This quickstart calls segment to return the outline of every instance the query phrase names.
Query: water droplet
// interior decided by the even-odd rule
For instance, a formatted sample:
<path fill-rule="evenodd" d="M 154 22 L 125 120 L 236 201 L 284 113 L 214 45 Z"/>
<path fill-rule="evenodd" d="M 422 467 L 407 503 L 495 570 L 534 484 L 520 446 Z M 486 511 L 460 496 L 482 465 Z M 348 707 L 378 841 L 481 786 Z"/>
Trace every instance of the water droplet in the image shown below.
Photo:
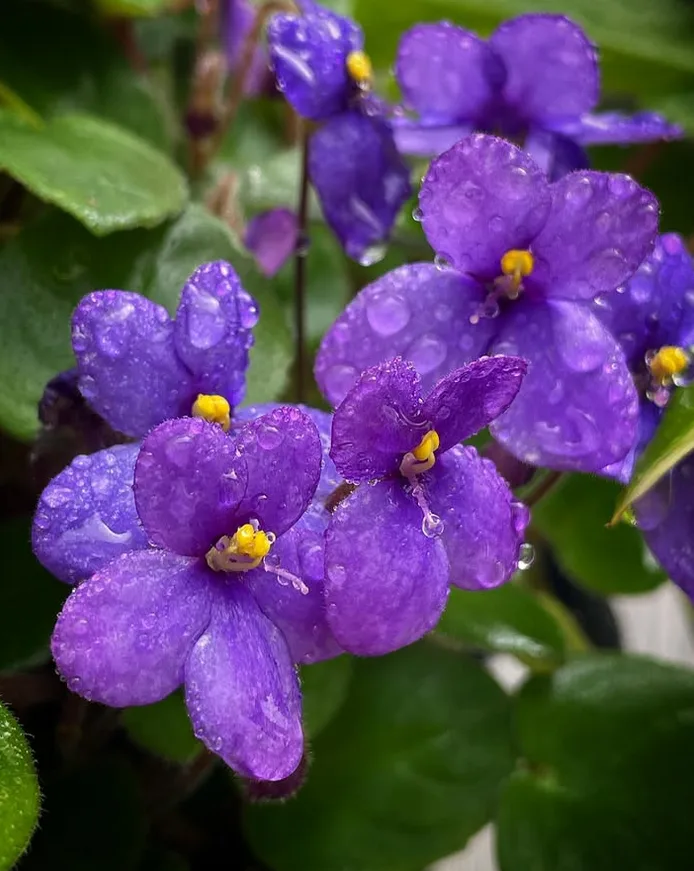
<path fill-rule="evenodd" d="M 398 295 L 379 294 L 367 302 L 366 311 L 368 321 L 373 330 L 380 335 L 386 337 L 396 334 L 406 326 L 411 316 L 410 308 L 403 298 Z"/>
<path fill-rule="evenodd" d="M 434 259 L 434 264 L 437 270 L 444 271 L 450 268 L 450 263 L 448 259 L 442 255 L 437 254 Z"/>
<path fill-rule="evenodd" d="M 418 207 L 413 210 L 412 215 L 413 220 L 420 223 L 423 219 L 423 212 L 421 208 Z"/>
<path fill-rule="evenodd" d="M 274 450 L 282 444 L 284 436 L 278 427 L 270 424 L 261 424 L 257 429 L 257 441 L 261 448 L 269 451 Z"/>
<path fill-rule="evenodd" d="M 356 368 L 352 366 L 344 364 L 338 364 L 331 367 L 325 374 L 325 385 L 327 393 L 331 400 L 336 403 L 340 402 L 345 395 L 353 385 L 359 374 Z"/>
<path fill-rule="evenodd" d="M 429 512 L 424 515 L 422 522 L 422 531 L 425 536 L 429 538 L 436 538 L 441 536 L 444 530 L 444 521 L 436 514 Z"/>
<path fill-rule="evenodd" d="M 430 333 L 420 337 L 408 348 L 405 357 L 409 359 L 422 376 L 431 372 L 441 365 L 446 358 L 448 351 L 445 342 L 438 336 Z"/>
<path fill-rule="evenodd" d="M 295 252 L 297 256 L 302 257 L 306 257 L 310 251 L 311 241 L 309 235 L 305 235 L 300 237 L 297 241 L 295 248 Z"/>
<path fill-rule="evenodd" d="M 535 555 L 533 546 L 529 543 L 523 543 L 520 548 L 517 566 L 520 571 L 524 571 L 530 568 L 534 561 Z"/>
<path fill-rule="evenodd" d="M 358 259 L 359 264 L 366 267 L 376 264 L 381 261 L 385 257 L 387 250 L 386 245 L 382 243 L 369 246 L 362 252 Z"/>

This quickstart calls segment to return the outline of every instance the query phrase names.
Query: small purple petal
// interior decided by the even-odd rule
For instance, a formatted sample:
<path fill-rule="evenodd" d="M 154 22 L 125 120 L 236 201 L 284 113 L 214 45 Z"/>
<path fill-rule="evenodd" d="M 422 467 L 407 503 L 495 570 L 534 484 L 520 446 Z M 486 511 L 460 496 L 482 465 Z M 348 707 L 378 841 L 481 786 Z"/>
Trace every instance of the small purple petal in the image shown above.
<path fill-rule="evenodd" d="M 498 59 L 487 43 L 476 35 L 448 22 L 417 24 L 404 33 L 399 43 L 395 69 L 395 75 L 407 106 L 417 111 L 422 118 L 441 123 L 474 120 L 482 116 L 486 107 L 494 98 L 494 76 L 486 71 L 499 65 Z"/>
<path fill-rule="evenodd" d="M 388 239 L 399 210 L 411 194 L 408 168 L 397 151 L 390 128 L 381 118 L 350 111 L 331 118 L 311 137 L 309 145 L 309 175 L 320 199 L 325 218 L 350 257 L 363 262 L 371 259 L 370 249 Z"/>
<path fill-rule="evenodd" d="M 255 7 L 247 0 L 223 0 L 221 5 L 222 27 L 225 49 L 229 70 L 236 75 L 240 74 L 239 66 L 245 41 L 253 26 L 256 16 Z M 265 47 L 260 44 L 254 51 L 250 69 L 245 72 L 244 94 L 250 96 L 262 94 L 272 85 L 272 75 L 269 69 L 269 63 Z"/>
<path fill-rule="evenodd" d="M 79 456 L 47 485 L 40 498 L 33 521 L 32 540 L 34 552 L 41 563 L 59 579 L 71 583 L 82 581 L 123 553 L 146 547 L 147 537 L 137 515 L 132 488 L 133 475 L 139 444 L 114 446 L 89 456 Z"/>
<path fill-rule="evenodd" d="M 632 475 L 636 460 L 653 437 L 662 417 L 663 410 L 650 400 L 643 398 L 640 405 L 637 442 L 621 461 L 605 467 L 601 472 L 603 476 L 613 478 L 624 484 L 628 483 Z"/>
<path fill-rule="evenodd" d="M 194 389 L 190 375 L 176 356 L 173 339 L 173 324 L 164 308 L 134 293 L 115 290 L 93 292 L 82 299 L 72 316 L 72 342 L 80 377 L 79 384 L 82 393 L 94 409 L 117 430 L 133 437 L 143 436 L 152 427 L 183 412 L 194 400 Z"/>
<path fill-rule="evenodd" d="M 240 455 L 236 455 L 234 442 L 219 426 L 200 419 L 182 418 L 163 423 L 149 434 L 143 443 L 136 463 L 134 490 L 138 513 L 151 541 L 178 554 L 202 557 L 222 535 L 234 535 L 238 524 L 234 525 L 236 508 L 247 487 L 246 467 Z"/>
<path fill-rule="evenodd" d="M 310 418 L 296 407 L 283 406 L 257 419 L 247 423 L 238 431 L 234 445 L 238 463 L 243 464 L 246 487 L 242 498 L 234 508 L 234 515 L 239 525 L 253 518 L 258 520 L 262 529 L 280 535 L 292 526 L 305 511 L 314 495 L 320 475 L 321 465 L 321 441 L 317 430 Z"/>
<path fill-rule="evenodd" d="M 422 214 L 422 225 L 429 242 L 437 253 L 456 268 L 481 280 L 492 280 L 500 275 L 500 259 L 509 249 L 526 249 L 544 225 L 550 210 L 551 200 L 549 187 L 543 174 L 526 154 L 507 141 L 482 134 L 476 134 L 463 140 L 432 162 L 421 189 L 419 202 Z"/>
<path fill-rule="evenodd" d="M 516 570 L 520 551 L 529 517 L 527 508 L 514 500 L 513 494 L 490 460 L 480 458 L 475 449 L 469 446 L 456 446 L 439 459 L 433 469 L 426 477 L 426 488 L 432 509 L 443 521 L 444 527 L 441 539 L 449 559 L 451 583 L 468 590 L 486 589 L 498 586 L 508 580 Z"/>
<path fill-rule="evenodd" d="M 260 780 L 280 780 L 289 776 L 300 763 L 303 751 L 303 737 L 301 723 L 301 700 L 297 675 L 281 632 L 264 616 L 248 591 L 239 583 L 219 589 L 214 601 L 211 622 L 193 648 L 185 668 L 186 704 L 197 736 L 240 775 Z"/>
<path fill-rule="evenodd" d="M 514 357 L 485 357 L 454 371 L 439 382 L 425 399 L 422 416 L 431 422 L 440 439 L 438 456 L 460 442 L 470 437 L 487 426 L 509 407 L 521 387 L 527 368 L 526 360 Z"/>
<path fill-rule="evenodd" d="M 636 441 L 638 416 L 638 397 L 621 350 L 615 340 L 585 305 L 558 300 L 550 303 L 516 302 L 502 324 L 492 351 L 527 358 L 529 368 L 518 396 L 507 411 L 490 426 L 492 434 L 508 450 L 527 463 L 555 469 L 594 472 L 624 457 Z"/>
<path fill-rule="evenodd" d="M 338 405 L 364 369 L 399 356 L 412 362 L 422 377 L 423 389 L 430 389 L 449 372 L 485 353 L 496 326 L 492 319 L 482 319 L 473 327 L 469 318 L 480 309 L 486 294 L 480 285 L 451 269 L 439 270 L 432 264 L 420 263 L 398 267 L 363 289 L 338 318 L 324 337 L 315 362 L 315 376 L 322 393 L 331 404 Z"/>
<path fill-rule="evenodd" d="M 473 125 L 469 124 L 448 125 L 444 126 L 439 125 L 433 126 L 405 117 L 391 117 L 392 130 L 396 147 L 401 154 L 422 157 L 436 157 L 453 146 L 461 139 L 469 135 L 473 129 Z"/>
<path fill-rule="evenodd" d="M 656 198 L 627 175 L 580 171 L 571 173 L 552 185 L 552 208 L 546 224 L 532 244 L 535 264 L 529 285 L 540 288 L 545 295 L 567 299 L 591 299 L 598 294 L 612 290 L 629 278 L 652 249 L 658 228 L 659 208 Z"/>
<path fill-rule="evenodd" d="M 529 130 L 524 143 L 524 149 L 548 177 L 550 181 L 556 181 L 567 174 L 576 170 L 590 168 L 590 161 L 589 156 L 583 148 L 567 136 L 534 127 Z"/>
<path fill-rule="evenodd" d="M 507 74 L 503 90 L 505 103 L 514 109 L 519 119 L 530 121 L 577 115 L 592 109 L 599 99 L 599 73 L 596 49 L 579 26 L 562 15 L 528 14 L 503 22 L 490 39 L 490 45 L 503 60 Z"/>
<path fill-rule="evenodd" d="M 420 509 L 399 481 L 384 481 L 372 486 L 364 483 L 335 510 L 326 538 L 326 596 L 328 621 L 338 641 L 346 650 L 359 655 L 382 655 L 416 641 L 435 626 L 445 606 L 448 593 L 448 562 L 441 540 L 424 536 Z"/>
<path fill-rule="evenodd" d="M 174 337 L 177 354 L 193 374 L 196 393 L 222 395 L 233 406 L 239 403 L 245 395 L 245 375 L 249 362 L 249 349 L 253 343 L 252 328 L 256 325 L 259 316 L 257 303 L 243 288 L 237 274 L 231 265 L 224 261 L 214 261 L 198 267 L 185 284 L 178 307 L 174 329 Z M 189 407 L 182 410 L 186 414 L 191 413 Z"/>
<path fill-rule="evenodd" d="M 404 455 L 415 448 L 429 428 L 422 412 L 422 396 L 420 379 L 414 367 L 399 357 L 365 371 L 334 413 L 330 455 L 340 473 L 349 481 L 369 481 L 397 471 Z"/>
<path fill-rule="evenodd" d="M 315 120 L 323 120 L 347 108 L 353 85 L 347 73 L 346 61 L 349 52 L 363 48 L 363 35 L 361 29 L 349 19 L 331 12 L 307 7 L 304 15 L 277 14 L 271 19 L 267 29 L 269 53 L 279 86 L 289 103 L 303 117 Z"/>
<path fill-rule="evenodd" d="M 579 118 L 556 123 L 553 128 L 574 140 L 582 145 L 646 143 L 655 141 L 682 138 L 684 131 L 679 125 L 670 123 L 663 116 L 649 112 L 640 112 L 630 116 L 619 112 L 600 113 L 583 115 Z"/>
<path fill-rule="evenodd" d="M 252 253 L 261 272 L 267 277 L 273 277 L 296 251 L 299 234 L 298 219 L 296 213 L 287 208 L 276 208 L 254 216 L 247 225 L 244 237 L 244 245 Z"/>
<path fill-rule="evenodd" d="M 189 559 L 154 549 L 123 554 L 76 588 L 66 602 L 56 624 L 51 645 L 58 670 L 67 680 L 70 689 L 86 698 L 115 707 L 149 704 L 164 698 L 182 683 L 184 664 L 195 642 L 208 624 L 210 612 L 209 571 L 203 562 Z"/>

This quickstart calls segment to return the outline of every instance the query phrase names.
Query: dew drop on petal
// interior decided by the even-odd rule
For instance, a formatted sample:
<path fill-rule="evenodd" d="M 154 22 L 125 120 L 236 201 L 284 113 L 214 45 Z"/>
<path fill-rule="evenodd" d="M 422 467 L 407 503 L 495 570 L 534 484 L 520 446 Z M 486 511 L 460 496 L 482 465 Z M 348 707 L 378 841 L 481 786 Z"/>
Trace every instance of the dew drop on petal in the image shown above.
<path fill-rule="evenodd" d="M 404 328 L 410 320 L 411 314 L 409 306 L 401 296 L 381 294 L 372 298 L 367 304 L 366 311 L 368 321 L 373 330 L 381 336 L 388 336 L 396 334 Z"/>
<path fill-rule="evenodd" d="M 437 270 L 444 271 L 450 268 L 450 263 L 443 255 L 437 254 L 434 259 L 434 264 Z"/>
<path fill-rule="evenodd" d="M 436 514 L 429 512 L 424 515 L 422 522 L 422 531 L 425 536 L 429 538 L 436 538 L 441 536 L 444 530 L 444 521 Z"/>
<path fill-rule="evenodd" d="M 423 221 L 423 212 L 421 208 L 417 207 L 412 212 L 412 217 L 414 221 L 419 222 Z"/>
<path fill-rule="evenodd" d="M 520 571 L 524 571 L 530 568 L 534 561 L 535 555 L 533 546 L 529 543 L 523 543 L 520 548 L 517 566 Z"/>
<path fill-rule="evenodd" d="M 387 249 L 385 244 L 375 244 L 366 248 L 361 254 L 358 259 L 359 264 L 366 267 L 376 264 L 385 258 Z"/>

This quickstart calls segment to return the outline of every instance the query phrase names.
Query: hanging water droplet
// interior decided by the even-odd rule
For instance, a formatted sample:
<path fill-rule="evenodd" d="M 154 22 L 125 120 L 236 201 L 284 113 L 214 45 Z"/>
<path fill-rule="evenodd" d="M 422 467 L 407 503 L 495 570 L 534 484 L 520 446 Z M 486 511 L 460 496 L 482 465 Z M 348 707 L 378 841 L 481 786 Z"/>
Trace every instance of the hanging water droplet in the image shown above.
<path fill-rule="evenodd" d="M 436 268 L 440 271 L 444 271 L 450 268 L 450 263 L 446 258 L 439 254 L 437 254 L 434 259 L 434 264 Z"/>
<path fill-rule="evenodd" d="M 435 538 L 440 537 L 444 530 L 444 521 L 436 514 L 429 512 L 424 515 L 422 522 L 422 531 L 425 536 L 429 538 Z"/>
<path fill-rule="evenodd" d="M 297 240 L 295 248 L 295 252 L 297 256 L 302 257 L 306 257 L 309 253 L 311 242 L 309 235 L 301 235 Z"/>
<path fill-rule="evenodd" d="M 381 261 L 385 256 L 387 249 L 385 244 L 375 244 L 366 248 L 358 258 L 358 262 L 363 266 L 371 266 Z"/>
<path fill-rule="evenodd" d="M 417 207 L 412 212 L 412 217 L 414 221 L 419 222 L 423 221 L 423 212 L 421 208 Z"/>
<path fill-rule="evenodd" d="M 523 543 L 520 548 L 517 566 L 520 571 L 524 571 L 530 568 L 534 561 L 535 555 L 533 546 L 529 543 Z"/>

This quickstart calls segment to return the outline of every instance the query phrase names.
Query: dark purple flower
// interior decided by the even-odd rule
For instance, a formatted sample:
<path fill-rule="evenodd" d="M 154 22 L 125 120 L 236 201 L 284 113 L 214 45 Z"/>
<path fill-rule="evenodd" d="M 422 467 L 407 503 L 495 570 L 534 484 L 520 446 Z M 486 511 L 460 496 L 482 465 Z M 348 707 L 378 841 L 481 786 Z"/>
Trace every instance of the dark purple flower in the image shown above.
<path fill-rule="evenodd" d="M 509 410 L 491 424 L 491 432 L 504 447 L 524 462 L 558 469 L 596 471 L 624 457 L 635 441 L 638 410 L 637 395 L 620 346 L 591 310 L 589 300 L 612 291 L 629 278 L 653 246 L 658 220 L 657 200 L 627 176 L 586 171 L 571 173 L 552 185 L 527 155 L 506 141 L 479 134 L 463 140 L 432 163 L 420 193 L 422 227 L 437 255 L 438 265 L 417 264 L 400 267 L 362 290 L 325 336 L 314 367 L 317 381 L 328 401 L 337 406 L 363 369 L 398 355 L 413 362 L 428 389 L 450 371 L 483 354 L 508 354 L 528 359 L 530 367 L 518 397 Z"/>
<path fill-rule="evenodd" d="M 163 422 L 146 437 L 139 452 L 134 445 L 113 448 L 91 457 L 80 457 L 45 490 L 35 516 L 33 538 L 36 555 L 58 576 L 70 581 L 84 579 L 68 598 L 56 625 L 51 645 L 57 666 L 74 692 L 115 707 L 153 703 L 185 683 L 188 710 L 198 737 L 243 776 L 280 781 L 300 763 L 303 749 L 299 689 L 293 662 L 319 659 L 339 652 L 324 622 L 322 597 L 311 596 L 311 579 L 297 574 L 309 560 L 294 529 L 314 495 L 321 468 L 321 441 L 309 417 L 297 409 L 283 407 L 245 424 L 232 436 L 204 420 L 185 418 Z M 134 486 L 129 487 L 134 463 Z"/>
<path fill-rule="evenodd" d="M 198 394 L 217 395 L 230 406 L 238 404 L 244 396 L 248 353 L 253 343 L 252 329 L 258 321 L 258 305 L 243 288 L 233 267 L 223 260 L 202 265 L 190 276 L 183 289 L 174 321 L 163 307 L 135 293 L 117 290 L 98 291 L 85 296 L 75 310 L 72 320 L 72 343 L 77 363 L 80 390 L 92 407 L 116 430 L 130 436 L 139 437 L 164 420 L 190 414 Z"/>
<path fill-rule="evenodd" d="M 299 241 L 298 217 L 294 211 L 284 208 L 276 208 L 259 214 L 252 218 L 247 225 L 244 236 L 244 245 L 252 253 L 261 272 L 267 277 L 273 277 L 294 253 Z"/>
<path fill-rule="evenodd" d="M 309 175 L 320 199 L 326 220 L 340 240 L 348 255 L 362 262 L 371 262 L 375 250 L 389 235 L 400 208 L 410 195 L 409 172 L 397 150 L 381 104 L 370 92 L 372 76 L 370 62 L 363 50 L 363 32 L 353 21 L 323 8 L 311 0 L 300 0 L 301 14 L 277 14 L 267 27 L 270 56 L 279 86 L 294 109 L 303 117 L 322 123 L 309 142 Z"/>
<path fill-rule="evenodd" d="M 517 394 L 526 369 L 525 362 L 514 357 L 483 358 L 450 374 L 423 397 L 423 384 L 414 367 L 398 358 L 365 371 L 337 409 L 333 419 L 331 456 L 339 473 L 359 486 L 335 510 L 327 533 L 325 590 L 328 622 L 339 644 L 355 654 L 372 655 L 383 654 L 415 641 L 435 626 L 444 608 L 450 583 L 470 590 L 497 587 L 515 572 L 528 516 L 489 461 L 480 458 L 474 448 L 458 445 L 504 412 Z"/>
<path fill-rule="evenodd" d="M 601 94 L 597 50 L 580 27 L 563 15 L 529 14 L 505 21 L 487 40 L 448 22 L 415 25 L 401 37 L 395 71 L 407 107 L 416 113 L 416 117 L 396 116 L 396 140 L 403 153 L 434 157 L 474 130 L 525 138 L 525 148 L 553 179 L 568 171 L 588 167 L 584 146 L 609 143 L 626 144 L 683 136 L 683 129 L 650 112 L 628 116 L 614 112 L 597 114 L 593 112 Z"/>

